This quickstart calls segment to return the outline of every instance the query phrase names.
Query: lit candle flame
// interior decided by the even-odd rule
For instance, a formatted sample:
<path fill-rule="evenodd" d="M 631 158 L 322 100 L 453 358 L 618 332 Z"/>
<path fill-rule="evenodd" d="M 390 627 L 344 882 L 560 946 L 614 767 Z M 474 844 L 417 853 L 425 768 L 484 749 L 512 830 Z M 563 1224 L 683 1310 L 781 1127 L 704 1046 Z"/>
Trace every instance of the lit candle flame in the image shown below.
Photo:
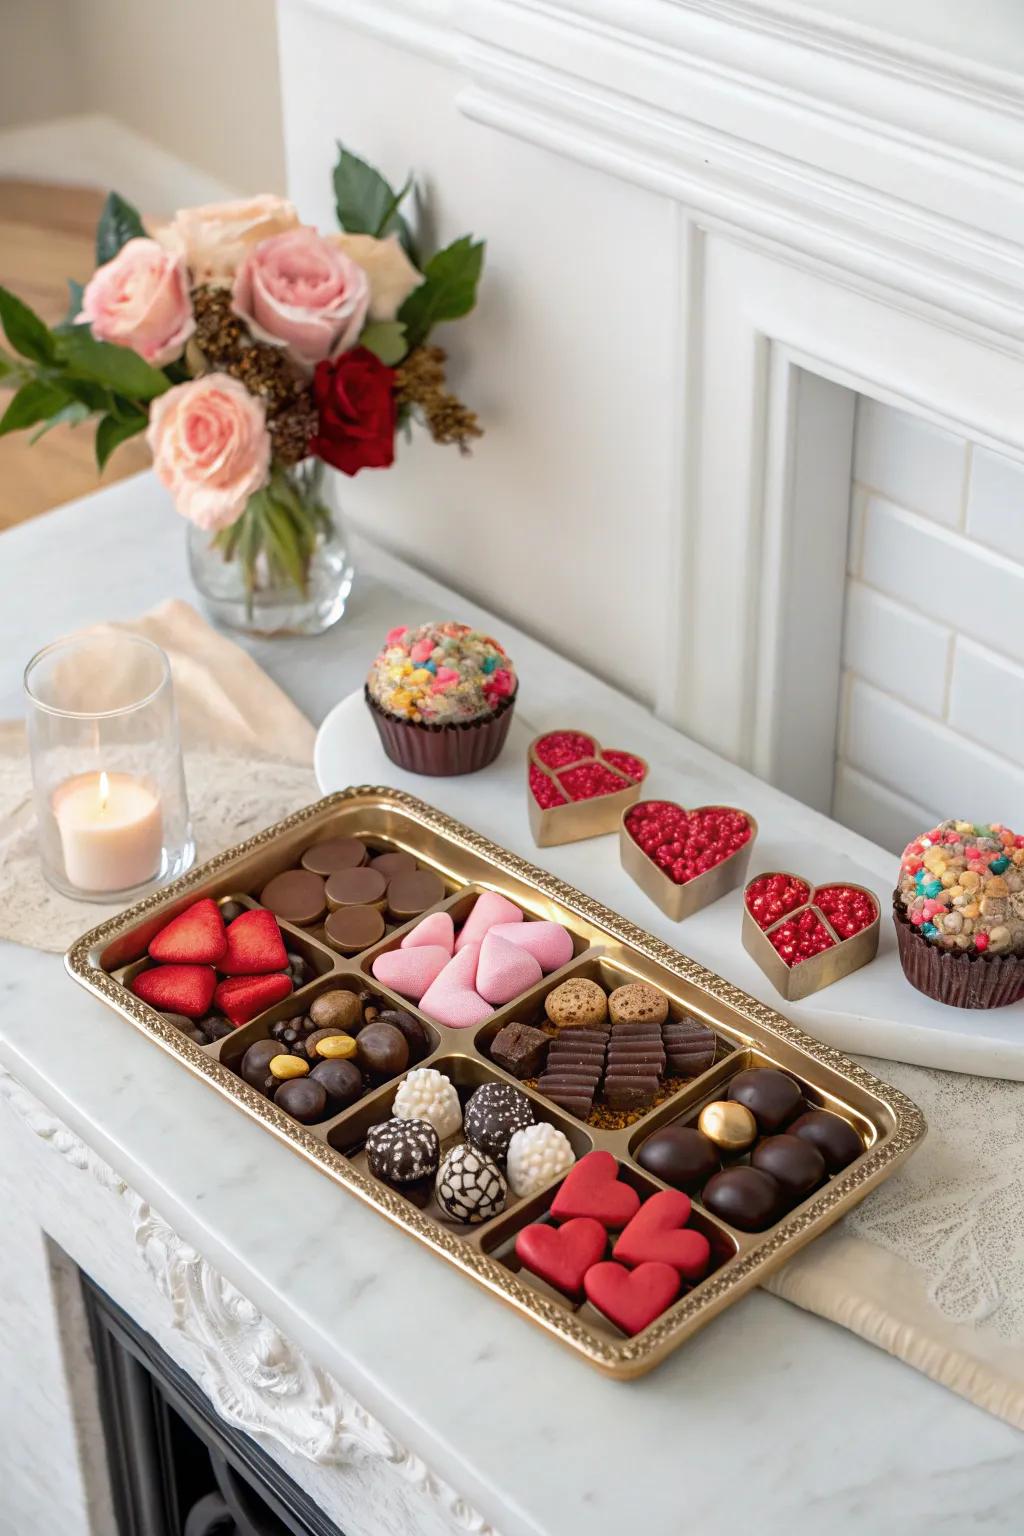
<path fill-rule="evenodd" d="M 105 811 L 108 803 L 110 792 L 110 787 L 108 775 L 105 771 L 101 771 L 99 781 L 99 808 L 101 813 Z"/>

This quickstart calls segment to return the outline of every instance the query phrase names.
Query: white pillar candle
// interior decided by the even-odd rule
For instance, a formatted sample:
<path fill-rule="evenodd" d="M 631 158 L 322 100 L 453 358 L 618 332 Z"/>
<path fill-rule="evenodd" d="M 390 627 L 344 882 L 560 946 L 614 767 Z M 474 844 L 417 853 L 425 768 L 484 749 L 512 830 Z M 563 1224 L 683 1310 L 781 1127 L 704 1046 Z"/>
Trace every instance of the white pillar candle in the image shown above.
<path fill-rule="evenodd" d="M 163 831 L 160 798 L 141 781 L 129 774 L 100 772 L 80 775 L 65 781 L 53 794 L 53 808 L 60 834 L 67 881 L 81 890 L 95 892 L 127 890 L 155 878 L 161 866 Z"/>

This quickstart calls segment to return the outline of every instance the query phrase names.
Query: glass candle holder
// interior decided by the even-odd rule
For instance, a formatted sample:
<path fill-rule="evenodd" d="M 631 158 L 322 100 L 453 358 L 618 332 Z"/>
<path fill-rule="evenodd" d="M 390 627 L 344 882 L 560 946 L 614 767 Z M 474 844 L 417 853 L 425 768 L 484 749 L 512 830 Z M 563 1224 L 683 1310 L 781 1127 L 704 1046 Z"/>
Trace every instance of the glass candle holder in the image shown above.
<path fill-rule="evenodd" d="M 83 900 L 126 903 L 185 872 L 194 860 L 195 850 L 190 823 L 169 659 L 158 646 L 137 636 L 114 634 L 72 636 L 46 647 L 31 660 L 25 672 L 29 742 L 40 853 L 46 879 L 64 894 Z"/>

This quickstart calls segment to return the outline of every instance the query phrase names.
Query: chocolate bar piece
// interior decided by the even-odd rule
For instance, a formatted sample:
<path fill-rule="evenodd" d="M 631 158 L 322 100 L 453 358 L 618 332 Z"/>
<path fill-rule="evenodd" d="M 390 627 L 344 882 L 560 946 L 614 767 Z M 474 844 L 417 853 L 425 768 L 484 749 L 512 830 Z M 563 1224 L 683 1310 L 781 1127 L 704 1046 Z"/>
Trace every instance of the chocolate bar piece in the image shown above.
<path fill-rule="evenodd" d="M 658 1077 L 609 1077 L 605 1078 L 604 1095 L 606 1103 L 613 1108 L 630 1110 L 648 1107 L 654 1100 L 658 1086 Z"/>
<path fill-rule="evenodd" d="M 502 1027 L 492 1042 L 490 1052 L 493 1061 L 512 1075 L 520 1079 L 537 1076 L 543 1069 L 549 1046 L 549 1038 L 542 1030 L 514 1021 Z"/>
<path fill-rule="evenodd" d="M 715 1062 L 717 1039 L 713 1031 L 706 1025 L 692 1018 L 671 1021 L 663 1027 L 663 1038 L 666 1051 L 669 1071 L 673 1075 L 691 1078 L 705 1071 Z"/>

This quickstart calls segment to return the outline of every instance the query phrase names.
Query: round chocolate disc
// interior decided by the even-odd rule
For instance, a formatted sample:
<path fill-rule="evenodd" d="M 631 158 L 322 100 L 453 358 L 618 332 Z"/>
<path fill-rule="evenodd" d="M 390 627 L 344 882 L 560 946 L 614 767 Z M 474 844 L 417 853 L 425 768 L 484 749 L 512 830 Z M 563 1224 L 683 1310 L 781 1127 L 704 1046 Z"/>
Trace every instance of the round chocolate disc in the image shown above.
<path fill-rule="evenodd" d="M 788 1127 L 789 1133 L 812 1144 L 821 1154 L 830 1173 L 837 1173 L 862 1154 L 864 1149 L 863 1142 L 853 1126 L 839 1115 L 823 1110 L 812 1110 L 800 1116 Z"/>
<path fill-rule="evenodd" d="M 695 1128 L 676 1125 L 668 1125 L 655 1132 L 644 1141 L 637 1154 L 637 1161 L 646 1169 L 676 1189 L 693 1193 L 721 1167 L 718 1151 L 710 1139 Z"/>
<path fill-rule="evenodd" d="M 345 907 L 383 904 L 388 878 L 367 866 L 338 871 L 328 878 L 326 888 L 327 905 L 333 910 Z"/>
<path fill-rule="evenodd" d="M 361 840 L 353 837 L 345 837 L 325 840 L 306 849 L 300 860 L 304 869 L 326 877 L 338 871 L 362 866 L 367 860 L 367 848 Z"/>
<path fill-rule="evenodd" d="M 751 1068 L 738 1073 L 729 1083 L 728 1098 L 746 1106 L 755 1116 L 760 1132 L 765 1135 L 773 1134 L 797 1115 L 803 1104 L 801 1091 L 794 1079 L 784 1072 L 773 1068 Z"/>
<path fill-rule="evenodd" d="M 731 1225 L 744 1231 L 761 1231 L 772 1223 L 783 1204 L 781 1189 L 773 1175 L 756 1168 L 742 1165 L 726 1169 L 712 1176 L 704 1187 L 701 1198 L 707 1209 Z"/>
<path fill-rule="evenodd" d="M 323 1117 L 327 1108 L 328 1096 L 325 1084 L 314 1082 L 309 1077 L 292 1079 L 281 1083 L 274 1095 L 274 1102 L 302 1124 L 312 1124 Z"/>
<path fill-rule="evenodd" d="M 324 877 L 310 871 L 295 869 L 286 871 L 272 878 L 263 889 L 260 896 L 261 904 L 282 920 L 301 926 L 313 925 L 322 918 L 326 909 Z"/>
<path fill-rule="evenodd" d="M 397 875 L 391 879 L 387 892 L 388 912 L 397 921 L 402 922 L 420 914 L 444 899 L 445 887 L 441 877 L 431 870 L 424 869 Z"/>
<path fill-rule="evenodd" d="M 375 944 L 385 935 L 385 924 L 383 916 L 376 907 L 366 906 L 338 907 L 328 915 L 324 929 L 324 935 L 329 944 L 343 954 L 353 955 Z"/>
<path fill-rule="evenodd" d="M 794 1202 L 803 1199 L 822 1183 L 826 1175 L 825 1160 L 820 1151 L 810 1142 L 791 1134 L 784 1133 L 763 1139 L 751 1154 L 751 1165 L 775 1177 L 787 1198 Z"/>
<path fill-rule="evenodd" d="M 324 1060 L 318 1062 L 310 1074 L 310 1080 L 321 1084 L 327 1095 L 329 1114 L 337 1114 L 354 1103 L 363 1095 L 363 1076 L 352 1060 Z"/>
<path fill-rule="evenodd" d="M 404 1034 L 392 1024 L 376 1022 L 363 1028 L 357 1037 L 357 1060 L 360 1066 L 377 1080 L 383 1081 L 404 1071 L 409 1062 L 409 1046 Z"/>
<path fill-rule="evenodd" d="M 400 874 L 409 874 L 415 872 L 418 866 L 414 854 L 401 850 L 397 850 L 380 854 L 370 859 L 370 867 L 381 873 L 389 880 Z"/>

